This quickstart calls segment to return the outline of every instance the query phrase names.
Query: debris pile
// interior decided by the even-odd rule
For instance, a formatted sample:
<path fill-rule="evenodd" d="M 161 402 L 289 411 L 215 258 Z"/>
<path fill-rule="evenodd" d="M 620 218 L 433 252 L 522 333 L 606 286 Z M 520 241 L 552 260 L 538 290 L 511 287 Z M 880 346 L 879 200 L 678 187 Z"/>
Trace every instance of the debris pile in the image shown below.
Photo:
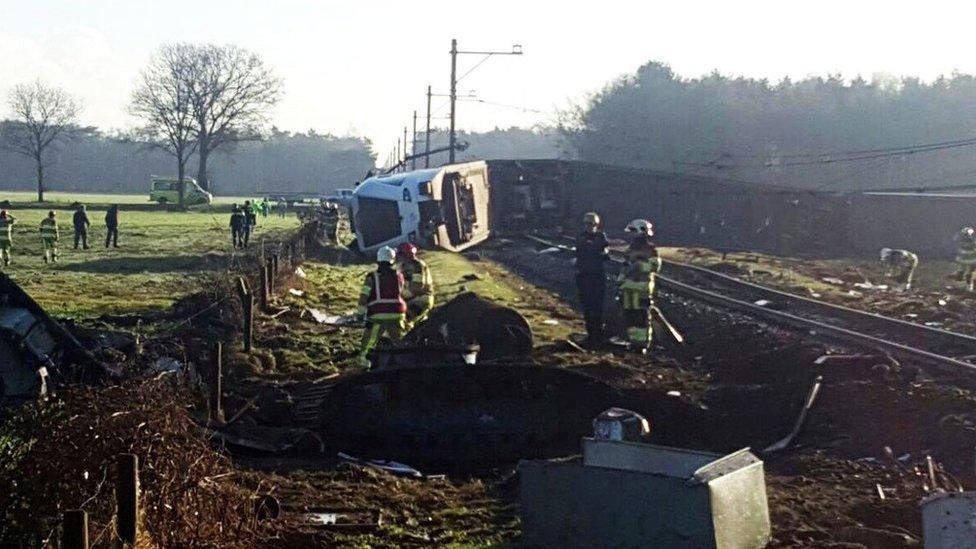
<path fill-rule="evenodd" d="M 115 536 L 113 513 L 115 508 L 116 464 L 121 454 L 137 454 L 140 466 L 142 525 L 145 541 L 160 547 L 192 546 L 252 547 L 268 535 L 255 516 L 253 499 L 256 493 L 234 482 L 237 474 L 228 459 L 212 449 L 201 435 L 185 407 L 186 397 L 174 376 L 161 377 L 98 390 L 87 388 L 65 390 L 58 398 L 22 407 L 0 429 L 0 546 L 34 538 L 40 532 L 46 533 L 41 541 L 44 546 L 56 540 L 62 514 L 70 509 L 83 509 L 89 513 L 92 544 L 105 544 Z"/>

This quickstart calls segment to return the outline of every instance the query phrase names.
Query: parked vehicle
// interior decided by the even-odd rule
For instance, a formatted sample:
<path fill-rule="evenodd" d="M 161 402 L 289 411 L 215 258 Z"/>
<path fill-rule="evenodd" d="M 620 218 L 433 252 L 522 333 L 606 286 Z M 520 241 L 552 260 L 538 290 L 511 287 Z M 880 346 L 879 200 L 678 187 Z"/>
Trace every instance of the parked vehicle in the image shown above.
<path fill-rule="evenodd" d="M 179 182 L 177 178 L 152 176 L 149 199 L 160 204 L 177 204 L 179 200 Z M 184 190 L 184 205 L 191 205 L 212 204 L 213 194 L 202 189 L 194 178 L 183 178 Z"/>

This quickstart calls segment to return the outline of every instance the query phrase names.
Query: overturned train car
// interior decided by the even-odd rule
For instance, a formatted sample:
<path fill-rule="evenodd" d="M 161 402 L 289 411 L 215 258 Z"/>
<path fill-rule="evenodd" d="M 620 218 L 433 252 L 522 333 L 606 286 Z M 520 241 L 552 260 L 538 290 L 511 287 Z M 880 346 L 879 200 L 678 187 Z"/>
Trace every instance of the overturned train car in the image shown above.
<path fill-rule="evenodd" d="M 605 221 L 608 232 L 619 236 L 630 218 L 649 218 L 655 222 L 660 245 L 705 247 L 722 250 L 751 250 L 776 254 L 828 257 L 874 256 L 881 247 L 910 249 L 930 258 L 951 258 L 954 252 L 953 236 L 964 226 L 976 224 L 976 194 L 905 192 L 828 192 L 759 185 L 711 177 L 610 166 L 586 162 L 559 160 L 486 160 L 366 179 L 356 190 L 351 208 L 359 249 L 370 252 L 384 245 L 395 245 L 407 240 L 459 251 L 483 241 L 493 232 L 518 232 L 537 229 L 575 231 L 584 212 L 597 210 Z"/>

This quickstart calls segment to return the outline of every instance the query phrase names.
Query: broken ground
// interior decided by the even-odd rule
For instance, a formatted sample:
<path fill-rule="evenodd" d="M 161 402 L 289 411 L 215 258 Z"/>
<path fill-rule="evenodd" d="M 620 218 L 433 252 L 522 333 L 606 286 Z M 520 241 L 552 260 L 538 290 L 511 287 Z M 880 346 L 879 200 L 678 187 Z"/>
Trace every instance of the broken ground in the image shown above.
<path fill-rule="evenodd" d="M 890 547 L 911 544 L 921 534 L 917 502 L 927 488 L 914 469 L 928 451 L 947 465 L 941 483 L 951 487 L 953 472 L 970 482 L 968 458 L 973 443 L 972 394 L 959 389 L 929 384 L 895 368 L 865 367 L 823 372 L 812 361 L 827 349 L 815 339 L 689 302 L 666 305 L 691 342 L 685 347 L 663 346 L 649 359 L 603 351 L 582 353 L 564 342 L 568 334 L 582 329 L 565 276 L 572 273 L 564 261 L 536 256 L 533 250 L 495 246 L 474 255 L 428 254 L 441 301 L 465 287 L 516 308 L 526 315 L 538 339 L 534 357 L 541 363 L 579 369 L 608 380 L 624 392 L 626 404 L 649 415 L 656 442 L 725 452 L 749 445 L 759 449 L 788 432 L 815 375 L 825 375 L 823 393 L 807 426 L 792 449 L 766 459 L 775 545 Z M 511 464 L 492 471 L 455 472 L 443 480 L 402 479 L 356 467 L 320 472 L 294 470 L 294 462 L 275 469 L 270 461 L 225 458 L 204 444 L 156 445 L 150 441 L 205 440 L 186 418 L 203 415 L 200 397 L 184 388 L 175 391 L 167 409 L 176 419 L 159 422 L 160 412 L 135 405 L 143 381 L 130 381 L 119 390 L 67 392 L 54 402 L 25 411 L 23 416 L 51 414 L 52 421 L 7 423 L 22 430 L 7 433 L 5 480 L 23 487 L 16 493 L 51 499 L 59 483 L 77 483 L 79 491 L 48 507 L 33 507 L 31 498 L 5 504 L 29 504 L 21 513 L 45 508 L 50 528 L 59 510 L 83 505 L 92 510 L 95 524 L 107 525 L 105 499 L 111 492 L 111 465 L 105 456 L 132 449 L 141 455 L 146 468 L 159 472 L 142 478 L 149 499 L 169 493 L 193 502 L 205 498 L 233 502 L 239 526 L 220 529 L 221 515 L 195 514 L 177 501 L 160 501 L 176 511 L 146 516 L 148 532 L 156 542 L 168 519 L 190 525 L 196 543 L 293 546 L 324 543 L 387 545 L 483 545 L 518 540 L 517 483 Z M 287 421 L 289 396 L 309 381 L 353 368 L 358 329 L 320 326 L 304 310 L 311 307 L 337 315 L 351 310 L 364 272 L 370 267 L 333 250 L 304 265 L 305 278 L 293 278 L 272 313 L 258 318 L 256 353 L 244 356 L 232 340 L 228 342 L 229 391 L 227 415 L 232 416 L 254 396 L 272 386 L 279 398 L 268 399 L 264 410 L 247 410 L 239 422 Z M 381 512 L 385 524 L 373 530 L 341 533 L 310 525 L 300 517 L 304 511 L 340 507 Z M 81 432 L 69 440 L 115 432 L 90 462 L 76 458 L 57 465 L 58 453 L 44 443 L 49 432 L 64 432 L 70 418 Z M 258 524 L 244 502 L 259 494 L 275 494 L 286 510 L 281 519 Z M 38 485 L 30 464 L 59 472 Z M 187 487 L 185 492 L 166 492 L 174 483 Z M 76 405 L 90 411 L 83 414 L 70 412 Z M 894 457 L 888 459 L 884 446 L 892 446 Z M 153 448 L 173 449 L 155 454 Z"/>

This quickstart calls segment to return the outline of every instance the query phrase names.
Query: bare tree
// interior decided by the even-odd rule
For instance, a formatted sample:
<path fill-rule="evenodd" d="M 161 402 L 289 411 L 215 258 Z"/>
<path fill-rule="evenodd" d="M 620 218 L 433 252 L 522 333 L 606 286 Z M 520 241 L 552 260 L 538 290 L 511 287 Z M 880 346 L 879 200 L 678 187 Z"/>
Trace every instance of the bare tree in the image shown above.
<path fill-rule="evenodd" d="M 77 125 L 77 119 L 81 109 L 80 102 L 60 88 L 49 86 L 38 80 L 31 83 L 16 85 L 9 94 L 9 105 L 13 113 L 13 122 L 7 125 L 4 138 L 8 148 L 13 151 L 30 157 L 36 162 L 38 201 L 44 202 L 44 168 L 51 163 L 46 152 L 60 141 L 84 130 Z"/>
<path fill-rule="evenodd" d="M 188 82 L 192 105 L 197 125 L 198 156 L 199 160 L 198 181 L 209 190 L 210 186 L 207 164 L 210 153 L 237 142 L 259 139 L 270 109 L 279 101 L 281 94 L 281 82 L 257 55 L 235 46 L 198 45 L 185 47 L 193 50 L 193 68 L 191 77 Z"/>
<path fill-rule="evenodd" d="M 163 46 L 143 71 L 131 99 L 130 112 L 144 121 L 145 125 L 138 132 L 144 141 L 171 154 L 177 161 L 178 201 L 180 207 L 184 206 L 185 189 L 184 180 L 186 164 L 198 145 L 196 120 L 192 106 L 189 83 L 194 77 L 195 64 L 192 46 L 178 44 Z"/>

